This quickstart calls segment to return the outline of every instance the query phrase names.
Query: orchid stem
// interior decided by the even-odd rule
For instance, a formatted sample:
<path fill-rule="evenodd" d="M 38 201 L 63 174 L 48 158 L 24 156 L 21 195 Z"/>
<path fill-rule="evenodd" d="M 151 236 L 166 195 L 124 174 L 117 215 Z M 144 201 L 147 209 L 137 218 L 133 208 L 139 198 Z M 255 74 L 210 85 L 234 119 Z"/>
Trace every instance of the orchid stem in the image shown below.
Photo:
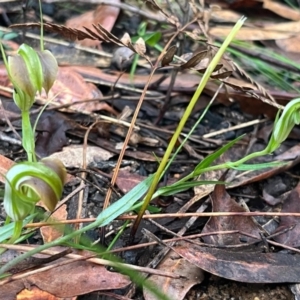
<path fill-rule="evenodd" d="M 35 147 L 34 133 L 30 122 L 30 114 L 29 110 L 23 111 L 22 112 L 22 144 L 24 148 L 27 153 L 29 163 L 30 162 L 36 162 Z"/>

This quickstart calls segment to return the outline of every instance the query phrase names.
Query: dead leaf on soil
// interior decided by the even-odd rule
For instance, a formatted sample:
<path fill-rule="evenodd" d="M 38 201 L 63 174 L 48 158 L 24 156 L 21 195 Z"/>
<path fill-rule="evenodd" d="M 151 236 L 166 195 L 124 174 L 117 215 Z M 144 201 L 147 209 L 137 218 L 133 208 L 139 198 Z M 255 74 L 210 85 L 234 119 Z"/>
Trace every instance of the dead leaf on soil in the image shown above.
<path fill-rule="evenodd" d="M 85 82 L 84 78 L 79 74 L 73 70 L 68 67 L 59 67 L 59 71 L 55 82 L 53 86 L 49 92 L 48 97 L 44 92 L 42 95 L 46 101 L 48 99 L 53 99 L 54 102 L 63 105 L 68 104 L 72 104 L 70 107 L 73 109 L 80 111 L 86 111 L 91 112 L 105 109 L 106 106 L 104 102 L 101 102 L 102 94 L 94 84 Z M 86 102 L 78 104 L 76 104 L 77 101 L 81 101 L 83 100 L 87 100 Z M 88 101 L 93 99 L 98 99 L 98 101 Z"/>
<path fill-rule="evenodd" d="M 236 23 L 243 15 L 236 12 L 232 10 L 220 9 L 222 10 L 212 10 L 211 13 L 211 19 L 220 22 L 229 22 Z"/>
<path fill-rule="evenodd" d="M 64 225 L 53 225 L 49 226 L 44 226 L 40 228 L 40 232 L 42 236 L 44 243 L 50 242 L 55 240 L 62 236 L 63 236 L 64 230 Z M 51 219 L 53 219 L 58 222 L 67 219 L 67 215 L 68 215 L 67 211 L 67 207 L 65 204 L 61 206 L 51 215 Z"/>
<path fill-rule="evenodd" d="M 163 261 L 159 265 L 156 269 L 164 270 L 172 273 L 175 275 L 179 275 L 183 277 L 179 279 L 176 279 L 154 275 L 150 276 L 149 280 L 154 286 L 171 299 L 175 299 L 173 295 L 176 295 L 176 300 L 180 300 L 184 298 L 187 293 L 193 286 L 202 282 L 204 278 L 204 274 L 203 270 L 186 260 L 180 257 L 179 255 L 172 251 L 170 251 Z M 154 295 L 144 288 L 144 294 L 145 300 L 154 300 L 158 299 Z"/>
<path fill-rule="evenodd" d="M 47 292 L 43 291 L 38 288 L 34 286 L 29 290 L 27 289 L 22 290 L 18 295 L 17 294 L 16 300 L 57 300 L 76 300 L 77 296 L 75 299 L 75 297 L 70 299 L 69 297 L 68 299 L 64 298 L 57 297 Z"/>
<path fill-rule="evenodd" d="M 1 286 L 1 298 L 7 300 L 14 299 L 18 293 L 24 289 L 30 289 L 34 286 L 57 297 L 72 297 L 89 293 L 95 291 L 125 288 L 130 282 L 127 277 L 118 273 L 109 271 L 103 266 L 84 261 L 77 261 L 51 269 L 14 281 L 13 281 Z"/>
<path fill-rule="evenodd" d="M 46 157 L 53 153 L 61 150 L 63 146 L 67 145 L 69 141 L 66 135 L 66 131 L 74 128 L 76 123 L 71 121 L 68 117 L 56 111 L 44 111 L 39 120 L 37 124 L 36 152 L 40 157 Z"/>
<path fill-rule="evenodd" d="M 58 76 L 47 96 L 45 92 L 43 91 L 41 98 L 37 98 L 37 103 L 43 105 L 51 99 L 55 104 L 64 105 L 69 105 L 70 108 L 79 111 L 84 111 L 89 112 L 105 110 L 114 115 L 119 114 L 114 109 L 105 102 L 101 100 L 103 96 L 101 92 L 94 84 L 86 82 L 82 76 L 72 67 L 65 66 L 63 67 L 59 67 Z M 7 73 L 3 65 L 0 69 L 0 81 L 4 87 L 12 87 L 12 86 L 8 79 Z M 5 96 L 12 97 L 12 93 L 0 90 L 0 94 Z M 80 101 L 81 103 L 75 104 Z"/>
<path fill-rule="evenodd" d="M 14 163 L 15 162 L 6 157 L 0 154 L 0 182 L 5 183 L 6 181 L 3 175 L 7 173 L 7 171 L 11 168 Z"/>
<path fill-rule="evenodd" d="M 121 191 L 125 194 L 127 193 L 138 184 L 146 178 L 142 176 L 135 173 L 130 173 L 128 170 L 124 169 L 120 169 L 116 182 L 116 184 Z"/>
<path fill-rule="evenodd" d="M 282 3 L 280 3 L 276 1 L 264 0 L 263 3 L 263 8 L 266 9 L 267 9 L 280 16 L 286 19 L 296 21 L 300 20 L 300 10 L 295 7 L 290 7 Z"/>
<path fill-rule="evenodd" d="M 284 282 L 297 283 L 300 281 L 300 255 L 296 254 L 278 253 L 245 252 L 237 252 L 214 248 L 203 247 L 188 243 L 179 246 L 173 247 L 173 250 L 192 263 L 200 268 L 217 276 L 237 281 L 251 283 L 286 283 Z"/>
<path fill-rule="evenodd" d="M 83 14 L 76 17 L 72 18 L 66 22 L 66 26 L 75 28 L 85 30 L 84 27 L 93 30 L 92 24 L 96 24 L 100 23 L 106 30 L 111 31 L 120 12 L 120 8 L 114 6 L 106 5 L 98 5 L 96 9 L 92 11 L 89 11 Z M 78 43 L 86 47 L 98 47 L 102 41 L 96 40 L 84 39 L 86 40 L 79 41 Z M 120 0 L 111 0 L 111 3 L 120 3 Z"/>
<path fill-rule="evenodd" d="M 259 228 L 257 224 L 252 217 L 230 216 L 222 216 L 220 217 L 210 217 L 202 231 L 202 233 L 207 233 L 219 231 L 223 231 L 238 230 L 242 232 L 247 233 L 253 236 L 257 237 L 257 239 L 247 236 L 241 233 L 232 234 L 228 235 L 229 234 L 222 235 L 222 234 L 207 236 L 202 237 L 205 243 L 217 245 L 218 246 L 233 245 L 242 244 L 241 239 L 245 240 L 249 243 L 254 242 L 260 239 L 260 232 Z M 247 210 L 234 201 L 228 193 L 226 192 L 225 185 L 216 185 L 214 190 L 211 196 L 212 208 L 212 212 L 246 212 Z M 221 179 L 221 181 L 226 181 L 226 179 L 224 180 Z"/>
<path fill-rule="evenodd" d="M 162 67 L 167 66 L 172 62 L 175 54 L 176 54 L 177 50 L 178 49 L 176 45 L 171 46 L 169 49 L 168 49 L 166 53 L 163 57 L 161 63 Z"/>
<path fill-rule="evenodd" d="M 64 147 L 62 151 L 61 152 L 57 152 L 51 155 L 50 157 L 59 159 L 63 162 L 66 167 L 71 168 L 78 168 L 82 167 L 83 163 L 83 146 L 81 145 L 69 145 L 71 146 Z M 91 163 L 96 163 L 102 161 L 106 161 L 110 159 L 114 154 L 108 151 L 96 146 L 87 146 L 86 151 L 86 164 L 88 165 Z"/>
<path fill-rule="evenodd" d="M 216 100 L 226 105 L 232 105 L 232 99 L 240 104 L 243 111 L 255 115 L 261 115 L 261 113 L 273 119 L 276 115 L 278 109 L 269 104 L 256 99 L 248 95 L 245 95 L 245 91 L 255 91 L 256 94 L 260 96 L 264 96 L 262 91 L 258 90 L 257 86 L 250 82 L 250 83 L 243 79 L 230 78 L 225 81 L 227 81 L 226 88 L 222 88 Z M 120 72 L 116 72 L 106 73 L 99 69 L 92 67 L 87 67 L 73 66 L 72 68 L 75 70 L 85 78 L 92 78 L 111 83 L 112 85 L 118 82 L 117 84 L 130 85 L 134 84 L 135 87 L 142 88 L 144 87 L 148 79 L 148 75 L 142 75 L 136 74 L 134 79 L 130 79 L 129 74 L 123 74 L 120 78 Z M 179 73 L 176 78 L 173 90 L 175 92 L 193 93 L 199 84 L 200 76 L 196 74 L 184 73 Z M 297 93 L 279 92 L 275 90 L 269 93 L 280 105 L 286 105 L 290 99 L 298 97 Z M 215 81 L 209 81 L 204 89 L 204 93 L 212 97 L 219 86 Z M 170 77 L 166 77 L 158 86 L 157 91 L 167 91 L 170 85 Z M 162 77 L 160 74 L 155 74 L 152 78 L 150 86 L 152 85 L 156 87 L 157 82 L 161 81 Z"/>
<path fill-rule="evenodd" d="M 281 216 L 279 226 L 274 233 L 285 231 L 281 234 L 273 237 L 276 242 L 289 246 L 294 247 L 300 247 L 300 242 L 299 238 L 300 234 L 300 221 L 299 217 L 289 216 Z M 300 213 L 300 184 L 298 184 L 290 193 L 286 200 L 283 203 L 281 212 L 290 213 Z"/>
<path fill-rule="evenodd" d="M 300 41 L 300 34 L 297 34 L 289 38 L 285 39 L 276 40 L 275 42 L 278 47 L 286 52 L 300 53 L 300 44 L 299 46 Z"/>
<path fill-rule="evenodd" d="M 237 40 L 248 41 L 254 41 L 271 40 L 284 39 L 292 37 L 296 33 L 298 33 L 300 29 L 299 25 L 300 23 L 296 22 L 292 22 L 288 23 L 281 23 L 274 25 L 267 25 L 262 27 L 256 28 L 252 28 L 242 27 L 237 33 L 235 37 Z M 209 33 L 211 35 L 219 38 L 228 36 L 232 29 L 232 26 L 217 26 L 210 28 Z"/>
<path fill-rule="evenodd" d="M 208 51 L 206 50 L 195 54 L 188 58 L 185 59 L 188 60 L 184 63 L 180 65 L 180 69 L 185 69 L 192 68 L 199 69 L 203 66 L 198 66 L 201 62 L 205 58 L 207 57 Z M 183 56 L 182 58 L 184 58 Z M 207 65 L 206 66 L 207 68 Z"/>

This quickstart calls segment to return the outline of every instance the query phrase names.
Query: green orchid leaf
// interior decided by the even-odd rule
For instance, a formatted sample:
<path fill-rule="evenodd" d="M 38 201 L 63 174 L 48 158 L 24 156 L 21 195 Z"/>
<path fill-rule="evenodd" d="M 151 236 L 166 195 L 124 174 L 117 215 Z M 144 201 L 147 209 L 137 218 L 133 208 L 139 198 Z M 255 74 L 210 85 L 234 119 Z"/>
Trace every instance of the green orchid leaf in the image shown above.
<path fill-rule="evenodd" d="M 151 184 L 154 175 L 153 174 L 141 182 L 137 185 L 124 196 L 119 200 L 115 202 L 99 214 L 96 220 L 96 222 L 102 224 L 98 226 L 100 227 L 105 226 L 114 220 L 119 216 L 127 211 L 132 208 L 132 207 L 137 201 L 141 199 L 142 195 L 146 193 L 148 189 Z"/>
<path fill-rule="evenodd" d="M 137 33 L 139 37 L 143 37 L 144 36 L 146 32 L 147 22 L 142 22 L 139 26 L 137 32 Z"/>
<path fill-rule="evenodd" d="M 16 32 L 12 32 L 6 33 L 1 32 L 0 37 L 1 39 L 6 40 L 10 40 L 15 38 L 19 36 L 18 35 Z"/>
<path fill-rule="evenodd" d="M 158 190 L 153 196 L 153 198 L 157 197 L 161 195 L 166 196 L 170 196 L 187 190 L 196 186 L 212 184 L 226 184 L 225 182 L 219 181 L 188 181 L 186 182 L 181 182 L 177 184 L 176 183 L 172 185 L 160 188 Z"/>
<path fill-rule="evenodd" d="M 147 33 L 143 36 L 142 37 L 147 45 L 152 46 L 152 47 L 156 45 L 159 41 L 161 38 L 161 32 L 154 32 L 152 33 Z"/>
<path fill-rule="evenodd" d="M 238 166 L 230 166 L 230 164 L 227 166 L 230 168 L 241 171 L 252 171 L 259 170 L 267 168 L 271 168 L 283 166 L 289 163 L 287 162 L 279 162 L 274 161 L 276 162 L 263 163 L 257 164 L 242 164 Z"/>
<path fill-rule="evenodd" d="M 147 208 L 147 211 L 149 211 L 149 213 L 158 213 L 162 211 L 162 209 L 158 207 L 151 205 L 150 204 Z"/>
<path fill-rule="evenodd" d="M 195 168 L 193 172 L 193 177 L 195 177 L 203 173 L 204 169 L 209 167 L 212 163 L 224 153 L 230 149 L 236 142 L 243 138 L 243 135 L 239 137 L 232 141 L 231 141 L 213 153 L 209 155 L 200 162 Z"/>

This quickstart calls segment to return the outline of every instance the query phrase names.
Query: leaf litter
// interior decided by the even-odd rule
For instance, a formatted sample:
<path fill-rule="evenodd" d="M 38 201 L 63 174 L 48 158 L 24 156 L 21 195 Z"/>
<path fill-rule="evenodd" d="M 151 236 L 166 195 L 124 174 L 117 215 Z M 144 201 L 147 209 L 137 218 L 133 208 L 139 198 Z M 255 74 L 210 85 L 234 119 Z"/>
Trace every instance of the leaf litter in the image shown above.
<path fill-rule="evenodd" d="M 54 112 L 43 115 L 38 125 L 37 148 L 42 157 L 59 151 L 70 142 L 81 144 L 88 128 L 92 123 L 108 115 L 130 123 L 130 116 L 125 121 L 119 114 L 124 108 L 114 103 L 126 98 L 133 103 L 139 98 L 148 78 L 147 68 L 152 67 L 155 56 L 142 39 L 132 39 L 133 33 L 111 34 L 121 3 L 117 0 L 114 6 L 103 5 L 95 8 L 88 16 L 95 16 L 95 21 L 78 16 L 79 22 L 83 22 L 78 26 L 70 21 L 63 25 L 45 22 L 45 30 L 68 39 L 95 42 L 84 46 L 108 47 L 104 44 L 110 42 L 117 46 L 126 47 L 142 57 L 140 73 L 131 78 L 128 73 L 99 69 L 85 64 L 74 66 L 61 66 L 62 80 L 57 80 L 57 90 L 52 90 L 62 105 L 68 105 L 68 110 L 58 114 L 55 110 L 55 105 L 48 105 Z M 193 268 L 195 274 L 202 274 L 203 270 L 221 277 L 244 282 L 298 282 L 297 254 L 282 252 L 280 247 L 288 246 L 297 247 L 298 217 L 281 217 L 277 229 L 266 233 L 261 219 L 247 216 L 212 217 L 206 221 L 195 220 L 194 230 L 211 235 L 203 236 L 201 246 L 185 242 L 180 245 L 171 246 L 183 259 L 171 252 L 157 268 L 174 270 L 184 277 L 185 271 Z M 156 171 L 157 158 L 161 157 L 172 131 L 179 120 L 185 104 L 170 103 L 159 126 L 154 126 L 153 121 L 163 103 L 157 95 L 165 96 L 172 85 L 171 98 L 187 96 L 194 92 L 199 82 L 199 74 L 192 73 L 191 69 L 205 71 L 215 49 L 208 42 L 205 49 L 195 51 L 178 64 L 177 57 L 178 49 L 172 45 L 162 59 L 162 72 L 180 68 L 173 85 L 169 74 L 158 73 L 153 77 L 148 93 L 154 92 L 157 98 L 144 101 L 137 124 L 138 129 L 135 133 L 138 137 L 128 147 L 125 153 L 130 171 L 123 172 L 117 182 L 118 191 L 114 195 L 115 199 L 119 198 L 121 193 L 127 193 L 146 176 Z M 249 114 L 266 116 L 273 119 L 279 106 L 284 105 L 297 94 L 297 90 L 277 91 L 268 81 L 256 79 L 250 69 L 246 71 L 235 62 L 236 57 L 224 57 L 205 89 L 203 97 L 212 97 L 221 83 L 225 84 L 217 97 L 217 101 L 205 121 L 205 126 L 199 127 L 188 144 L 199 155 L 204 156 L 217 148 L 227 139 L 233 139 L 241 133 L 234 130 L 212 139 L 201 139 L 204 134 L 215 130 L 221 119 L 228 119 L 229 128 L 250 119 Z M 180 207 L 195 210 L 195 206 L 200 205 L 200 199 L 205 200 L 205 209 L 210 201 L 205 196 L 211 194 L 212 212 L 246 212 L 253 209 L 251 201 L 241 207 L 222 185 L 206 185 L 168 199 L 161 198 L 156 201 L 166 214 Z M 298 136 L 294 134 L 287 144 L 283 145 L 273 157 L 263 158 L 260 162 L 282 159 L 288 162 L 284 165 L 273 167 L 266 170 L 246 171 L 240 173 L 230 170 L 225 178 L 231 178 L 228 187 L 240 190 L 248 202 L 244 187 L 271 178 L 276 174 L 291 170 L 299 161 Z M 59 292 L 58 285 L 50 284 L 48 278 L 67 279 L 87 284 L 72 291 L 72 297 L 101 289 L 100 285 L 78 278 L 66 278 L 71 274 L 90 272 L 90 265 L 78 261 L 71 272 L 63 268 L 54 274 L 46 273 L 46 277 L 31 279 L 28 275 L 27 280 L 42 289 L 60 297 L 71 297 L 70 293 Z M 289 40 L 296 32 L 296 22 L 269 24 L 262 21 L 261 25 L 244 26 L 237 37 L 241 40 L 256 40 L 273 39 L 282 50 L 289 51 L 280 41 Z M 220 25 L 210 26 L 210 22 L 234 22 L 233 15 L 238 18 L 239 2 L 228 4 L 221 10 L 216 9 L 197 11 L 194 1 L 190 1 L 192 10 L 199 13 L 204 25 L 198 22 L 204 35 L 219 38 L 228 34 L 228 28 Z M 102 125 L 92 129 L 87 138 L 89 142 L 118 155 L 120 151 L 116 144 L 122 143 L 127 129 L 124 125 Z M 92 162 L 91 170 L 98 170 L 88 179 L 97 184 L 85 190 L 98 201 L 87 203 L 96 209 L 95 217 L 99 212 L 99 206 L 108 187 L 107 180 L 114 171 L 115 162 L 112 156 L 107 163 L 96 161 Z M 176 285 L 166 278 L 152 277 L 171 296 L 178 293 L 178 299 L 183 299 L 192 286 L 202 281 L 201 275 L 197 279 L 179 279 Z M 182 150 L 168 172 L 170 179 L 179 178 L 200 162 L 188 151 Z M 274 209 L 265 204 L 264 210 L 279 209 L 283 212 L 297 213 L 298 190 L 294 179 L 287 188 L 292 190 L 282 203 L 278 200 Z M 176 29 L 181 28 L 182 16 L 175 16 L 170 7 L 162 8 L 152 0 L 151 9 L 164 16 L 164 20 Z M 225 153 L 223 159 L 237 160 L 248 151 L 247 145 L 253 141 L 247 138 Z M 167 229 L 182 226 L 182 222 L 175 218 L 162 222 L 163 227 L 152 226 L 153 233 L 163 238 L 171 234 Z M 294 21 L 295 15 L 286 13 L 288 7 L 282 6 L 280 10 L 264 1 L 264 8 Z M 17 118 L 7 106 L 1 126 L 9 119 L 18 131 Z M 1 78 L 2 92 L 5 97 L 11 97 L 8 81 L 5 75 Z M 275 249 L 266 246 L 268 234 L 280 233 L 271 239 L 282 244 Z M 224 172 L 206 174 L 208 180 L 219 180 Z M 190 38 L 200 40 L 196 31 L 185 30 Z M 10 289 L 7 283 L 8 297 L 20 290 L 25 286 Z M 111 276 L 103 267 L 97 272 L 103 274 L 104 281 Z M 236 120 L 235 109 L 245 114 L 241 120 Z M 231 230 L 239 232 L 230 235 L 213 233 Z M 262 10 L 262 4 L 255 1 L 251 4 L 258 10 Z M 24 26 L 40 28 L 40 24 L 35 21 Z M 225 113 L 219 113 L 218 106 L 226 104 Z M 135 263 L 146 264 L 133 257 L 128 258 Z M 122 239 L 116 245 L 121 248 L 126 242 Z M 118 285 L 113 285 L 105 289 L 119 289 Z M 195 110 L 192 122 L 199 116 Z M 261 141 L 250 148 L 261 147 Z M 7 167 L 1 163 L 4 174 Z M 142 226 L 150 226 L 145 220 Z M 112 278 L 121 275 L 115 272 Z M 102 22 L 109 22 L 108 28 Z M 248 15 L 254 14 L 251 8 Z M 125 280 L 124 286 L 130 283 Z M 113 13 L 108 12 L 111 7 Z"/>

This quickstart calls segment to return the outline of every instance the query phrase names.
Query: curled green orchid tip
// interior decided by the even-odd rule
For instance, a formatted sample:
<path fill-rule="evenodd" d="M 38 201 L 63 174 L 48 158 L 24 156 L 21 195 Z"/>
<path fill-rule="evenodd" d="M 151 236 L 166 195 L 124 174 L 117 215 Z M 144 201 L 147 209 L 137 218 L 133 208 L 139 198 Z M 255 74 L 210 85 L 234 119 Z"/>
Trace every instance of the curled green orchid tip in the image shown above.
<path fill-rule="evenodd" d="M 4 207 L 7 214 L 12 220 L 17 221 L 22 220 L 32 213 L 35 206 L 38 201 L 41 201 L 50 211 L 54 210 L 63 192 L 63 188 L 66 177 L 66 170 L 63 164 L 58 159 L 52 160 L 48 158 L 38 162 L 25 162 L 16 164 L 7 172 L 6 177 L 4 200 Z"/>
<path fill-rule="evenodd" d="M 287 138 L 294 126 L 300 124 L 300 98 L 297 98 L 290 101 L 285 107 L 283 111 L 280 116 L 276 118 L 273 131 L 270 140 L 266 149 L 270 153 L 276 150 Z"/>

